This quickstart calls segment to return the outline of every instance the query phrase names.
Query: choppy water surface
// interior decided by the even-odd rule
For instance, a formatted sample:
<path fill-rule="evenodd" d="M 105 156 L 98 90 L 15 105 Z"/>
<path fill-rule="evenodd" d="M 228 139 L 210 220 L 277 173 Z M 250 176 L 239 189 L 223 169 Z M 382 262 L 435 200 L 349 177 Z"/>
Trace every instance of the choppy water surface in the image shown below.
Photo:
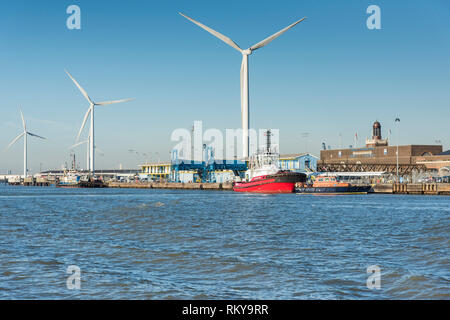
<path fill-rule="evenodd" d="M 450 197 L 376 195 L 354 196 L 260 195 L 207 191 L 98 189 L 67 189 L 0 186 L 0 299 L 172 299 L 384 299 L 389 298 L 410 299 L 450 299 Z M 366 288 L 367 268 L 370 264 L 381 267 L 381 290 Z M 66 286 L 68 265 L 77 265 L 81 270 L 81 290 L 69 290 Z"/>

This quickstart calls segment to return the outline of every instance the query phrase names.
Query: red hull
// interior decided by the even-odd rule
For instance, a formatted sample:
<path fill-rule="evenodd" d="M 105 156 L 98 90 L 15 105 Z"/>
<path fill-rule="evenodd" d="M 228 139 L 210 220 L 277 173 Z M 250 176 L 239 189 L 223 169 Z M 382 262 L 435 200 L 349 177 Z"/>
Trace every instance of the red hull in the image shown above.
<path fill-rule="evenodd" d="M 248 182 L 236 183 L 234 187 L 234 191 L 239 192 L 265 193 L 290 193 L 294 192 L 295 188 L 295 183 L 289 182 L 275 182 L 274 179 L 270 179 L 261 181 L 253 182 Z"/>
<path fill-rule="evenodd" d="M 296 182 L 304 182 L 306 179 L 306 175 L 302 173 L 280 172 L 275 174 L 255 177 L 249 182 L 236 182 L 233 188 L 234 191 L 239 192 L 264 193 L 293 193 L 295 189 Z"/>

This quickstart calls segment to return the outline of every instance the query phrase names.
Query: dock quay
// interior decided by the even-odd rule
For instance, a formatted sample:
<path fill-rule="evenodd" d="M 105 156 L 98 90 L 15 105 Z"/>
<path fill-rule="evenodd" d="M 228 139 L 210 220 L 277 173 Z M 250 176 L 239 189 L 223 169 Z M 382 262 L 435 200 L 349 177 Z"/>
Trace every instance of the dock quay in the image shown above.
<path fill-rule="evenodd" d="M 440 183 L 418 184 L 393 184 L 377 184 L 373 186 L 373 193 L 396 194 L 411 194 L 434 195 L 450 195 L 450 183 Z"/>
<path fill-rule="evenodd" d="M 450 184 L 446 183 L 418 184 L 394 184 L 377 184 L 373 185 L 371 193 L 382 194 L 401 194 L 444 195 L 450 195 Z M 173 189 L 196 190 L 216 190 L 231 191 L 233 190 L 232 183 L 185 183 L 163 182 L 142 183 L 110 182 L 105 185 L 110 188 L 122 188 L 161 189 Z"/>
<path fill-rule="evenodd" d="M 232 183 L 187 183 L 165 182 L 137 183 L 111 182 L 107 183 L 107 187 L 112 188 L 134 188 L 153 189 L 151 188 L 160 189 L 173 189 L 196 190 L 215 190 L 232 191 Z"/>
<path fill-rule="evenodd" d="M 86 186 L 73 186 L 76 187 L 89 187 L 124 188 L 147 189 L 168 189 L 191 190 L 210 190 L 231 191 L 233 190 L 233 186 L 231 182 L 219 183 L 191 183 L 169 182 L 117 182 L 112 181 L 103 183 L 101 186 L 94 185 Z M 373 184 L 370 193 L 381 194 L 399 194 L 422 195 L 450 195 L 450 183 L 380 183 L 376 184 Z M 5 182 L 10 185 L 35 186 L 50 186 L 56 182 L 54 181 L 43 178 L 33 178 L 29 177 L 23 181 Z"/>

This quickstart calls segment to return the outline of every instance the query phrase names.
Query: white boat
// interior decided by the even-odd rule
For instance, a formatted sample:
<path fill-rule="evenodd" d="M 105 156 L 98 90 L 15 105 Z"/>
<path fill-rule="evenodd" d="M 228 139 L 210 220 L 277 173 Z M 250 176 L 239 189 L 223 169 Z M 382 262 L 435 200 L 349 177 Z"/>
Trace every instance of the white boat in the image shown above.
<path fill-rule="evenodd" d="M 21 176 L 12 176 L 14 177 L 9 177 L 8 180 L 7 179 L 9 185 L 20 185 L 22 181 L 22 180 Z"/>
<path fill-rule="evenodd" d="M 62 178 L 61 178 L 57 184 L 57 186 L 62 187 L 76 187 L 78 186 L 81 179 L 81 176 L 75 171 L 68 171 L 70 172 L 66 172 Z"/>

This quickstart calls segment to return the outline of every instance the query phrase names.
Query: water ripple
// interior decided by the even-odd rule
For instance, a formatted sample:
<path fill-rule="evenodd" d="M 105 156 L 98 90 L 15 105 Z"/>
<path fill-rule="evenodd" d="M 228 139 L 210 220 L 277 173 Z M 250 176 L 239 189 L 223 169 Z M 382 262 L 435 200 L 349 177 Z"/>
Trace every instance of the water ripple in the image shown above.
<path fill-rule="evenodd" d="M 0 299 L 388 299 L 450 299 L 450 197 L 373 195 L 364 196 L 318 197 L 291 195 L 258 195 L 208 191 L 158 190 L 28 188 L 0 186 Z M 67 269 L 71 264 L 81 268 L 81 290 L 67 290 Z M 366 287 L 369 265 L 379 265 L 381 269 L 381 290 L 371 290 Z"/>

